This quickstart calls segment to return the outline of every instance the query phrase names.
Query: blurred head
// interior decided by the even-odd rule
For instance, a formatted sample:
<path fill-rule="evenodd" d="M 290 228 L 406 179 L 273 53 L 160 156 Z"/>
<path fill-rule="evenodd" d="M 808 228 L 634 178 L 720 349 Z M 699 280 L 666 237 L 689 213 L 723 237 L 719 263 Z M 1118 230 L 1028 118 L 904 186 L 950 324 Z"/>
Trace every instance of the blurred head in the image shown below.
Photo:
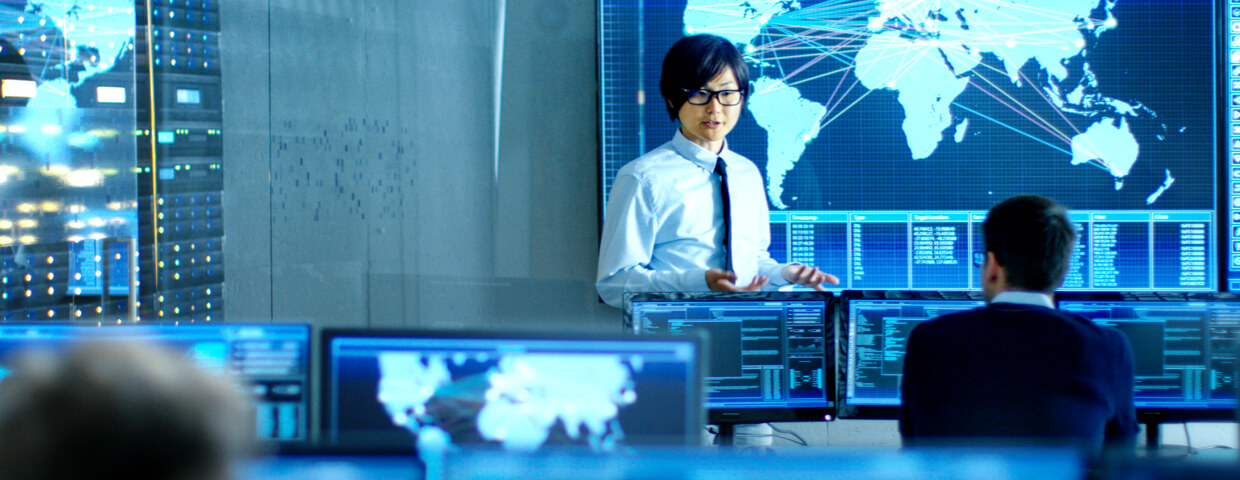
<path fill-rule="evenodd" d="M 0 382 L 0 472 L 9 480 L 42 479 L 167 479 L 200 480 L 228 478 L 233 464 L 254 445 L 253 423 L 246 398 L 230 378 L 205 372 L 179 356 L 152 345 L 115 341 L 111 342 L 83 342 L 62 353 L 32 352 L 19 358 L 12 372 Z"/>
<path fill-rule="evenodd" d="M 663 61 L 660 89 L 670 116 L 680 121 L 682 134 L 696 143 L 715 152 L 721 147 L 725 136 L 733 129 L 739 119 L 749 92 L 749 72 L 742 55 L 733 44 L 724 38 L 712 35 L 696 35 L 682 38 L 671 47 Z"/>
<path fill-rule="evenodd" d="M 1034 195 L 1023 195 L 1007 199 L 992 208 L 983 225 L 984 242 L 987 254 L 982 276 L 984 295 L 988 302 L 1001 291 L 1018 290 L 1051 293 L 1061 285 L 1067 273 L 1077 235 L 1065 209 L 1051 199 Z"/>

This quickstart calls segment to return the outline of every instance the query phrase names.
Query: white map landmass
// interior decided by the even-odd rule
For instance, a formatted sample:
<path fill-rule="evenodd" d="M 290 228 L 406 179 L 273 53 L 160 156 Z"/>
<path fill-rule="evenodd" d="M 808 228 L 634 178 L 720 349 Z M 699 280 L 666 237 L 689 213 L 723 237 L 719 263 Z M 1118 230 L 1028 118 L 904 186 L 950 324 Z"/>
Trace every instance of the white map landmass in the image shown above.
<path fill-rule="evenodd" d="M 1148 196 L 1146 200 L 1146 205 L 1152 205 L 1160 198 L 1162 194 L 1174 184 L 1175 180 L 1169 169 L 1164 169 L 1165 176 L 1164 181 L 1161 186 Z"/>
<path fill-rule="evenodd" d="M 486 404 L 478 414 L 477 423 L 479 433 L 485 438 L 501 442 L 508 450 L 533 451 L 544 443 L 557 420 L 562 424 L 569 437 L 575 439 L 586 435 L 590 445 L 599 448 L 608 430 L 608 424 L 617 418 L 620 406 L 631 404 L 637 399 L 631 387 L 630 372 L 616 355 L 583 355 L 569 359 L 562 355 L 506 355 L 500 362 L 497 370 L 489 374 L 490 386 L 486 393 Z"/>
<path fill-rule="evenodd" d="M 451 382 L 451 376 L 447 367 L 446 359 L 442 356 L 425 356 L 414 353 L 379 353 L 378 359 L 381 376 L 378 384 L 377 399 L 384 407 L 395 425 L 415 431 L 420 426 L 419 419 L 426 411 L 426 404 L 438 388 Z"/>
<path fill-rule="evenodd" d="M 806 148 L 807 143 L 817 137 L 820 131 L 820 123 L 826 114 L 825 106 L 803 98 L 799 90 L 785 84 L 783 80 L 761 77 L 754 81 L 754 91 L 749 100 L 749 109 L 757 123 L 767 131 L 767 161 L 766 165 L 768 197 L 772 205 L 780 209 L 788 208 L 782 200 L 784 178 L 800 159 Z"/>
<path fill-rule="evenodd" d="M 476 430 L 483 438 L 500 442 L 506 449 L 527 451 L 537 449 L 545 442 L 557 420 L 563 425 L 567 436 L 575 439 L 585 436 L 591 446 L 598 450 L 606 450 L 621 432 L 616 421 L 620 408 L 637 401 L 629 368 L 617 355 L 584 355 L 570 356 L 564 355 L 512 354 L 503 356 L 487 375 L 488 387 L 483 397 L 484 405 L 476 417 Z M 380 375 L 377 397 L 394 424 L 418 435 L 419 449 L 431 444 L 438 449 L 452 444 L 451 437 L 439 426 L 427 420 L 427 405 L 440 389 L 460 379 L 452 379 L 449 362 L 460 365 L 468 359 L 463 355 L 426 355 L 408 352 L 387 352 L 378 355 Z M 641 362 L 629 360 L 637 369 Z"/>
<path fill-rule="evenodd" d="M 880 2 L 880 16 L 871 20 L 871 25 L 883 26 L 901 20 L 916 24 L 930 37 L 936 37 L 944 52 L 955 63 L 961 52 L 971 52 L 970 58 L 977 58 L 979 53 L 992 53 L 1000 60 L 1011 82 L 1018 86 L 1023 83 L 1018 71 L 1032 59 L 1058 81 L 1069 76 L 1065 60 L 1079 55 L 1086 45 L 1081 29 L 1092 30 L 1096 34 L 1107 27 L 1107 23 L 1094 23 L 1088 20 L 1092 10 L 1100 4 L 1099 0 L 1002 0 L 983 2 L 972 0 L 942 0 L 932 9 L 922 0 L 885 0 Z M 965 68 L 958 64 L 956 74 L 962 74 L 973 68 L 974 64 Z M 948 21 L 935 20 L 927 14 L 927 10 Z M 1108 16 L 1113 2 L 1106 7 Z"/>
<path fill-rule="evenodd" d="M 1122 179 L 1127 176 L 1130 170 L 1137 160 L 1139 152 L 1139 145 L 1134 139 L 1127 122 L 1121 119 L 1116 127 L 1115 120 L 1109 118 L 1093 124 L 1084 132 L 1072 138 L 1072 164 L 1076 165 L 1093 161 L 1105 166 L 1116 179 L 1116 190 L 1122 188 Z"/>
<path fill-rule="evenodd" d="M 935 44 L 929 41 L 908 41 L 897 32 L 885 32 L 871 38 L 856 58 L 856 75 L 863 85 L 871 90 L 892 89 L 897 91 L 897 99 L 904 109 L 905 117 L 902 126 L 913 159 L 925 159 L 933 153 L 942 139 L 942 131 L 952 125 L 950 105 L 968 84 L 968 78 L 957 78 Z"/>
<path fill-rule="evenodd" d="M 964 140 L 967 133 L 969 122 L 967 118 L 964 118 L 956 127 L 954 136 L 954 140 L 957 144 Z"/>

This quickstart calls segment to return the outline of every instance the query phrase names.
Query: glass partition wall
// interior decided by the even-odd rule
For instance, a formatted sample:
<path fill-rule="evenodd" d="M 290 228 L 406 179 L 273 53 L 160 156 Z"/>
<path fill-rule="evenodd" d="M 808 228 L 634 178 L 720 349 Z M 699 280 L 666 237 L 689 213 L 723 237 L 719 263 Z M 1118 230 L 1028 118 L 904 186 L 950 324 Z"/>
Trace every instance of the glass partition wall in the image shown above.
<path fill-rule="evenodd" d="M 592 288 L 597 249 L 597 89 L 597 7 L 589 3 L 527 0 L 478 2 L 294 0 L 0 0 L 0 249 L 0 321 L 70 321 L 101 324 L 141 322 L 302 321 L 328 326 L 434 327 L 560 325 L 566 328 L 618 328 L 621 314 L 600 304 Z"/>

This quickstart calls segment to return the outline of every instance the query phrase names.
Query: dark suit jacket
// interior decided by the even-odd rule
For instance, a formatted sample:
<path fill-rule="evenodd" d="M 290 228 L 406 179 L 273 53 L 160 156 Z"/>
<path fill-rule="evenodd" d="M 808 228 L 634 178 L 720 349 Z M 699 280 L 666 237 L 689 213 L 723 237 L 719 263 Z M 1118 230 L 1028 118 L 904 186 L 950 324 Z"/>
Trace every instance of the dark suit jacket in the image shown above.
<path fill-rule="evenodd" d="M 1098 326 L 1081 316 L 1038 306 L 998 303 L 968 311 L 945 315 L 918 325 L 909 337 L 903 371 L 902 400 L 898 429 L 906 446 L 946 440 L 1024 441 L 1071 444 L 1085 448 L 1091 456 L 1106 442 L 1132 447 L 1138 430 L 1134 406 L 1134 366 L 1132 350 L 1125 336 L 1116 329 Z"/>

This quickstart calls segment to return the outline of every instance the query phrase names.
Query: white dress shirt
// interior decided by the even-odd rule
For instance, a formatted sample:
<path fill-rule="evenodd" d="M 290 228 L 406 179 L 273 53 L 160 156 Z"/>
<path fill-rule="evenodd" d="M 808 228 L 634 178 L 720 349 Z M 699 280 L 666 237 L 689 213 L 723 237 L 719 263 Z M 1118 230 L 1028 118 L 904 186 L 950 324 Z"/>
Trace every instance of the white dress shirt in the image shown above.
<path fill-rule="evenodd" d="M 677 129 L 674 139 L 623 166 L 617 174 L 609 197 L 601 240 L 596 289 L 606 303 L 621 309 L 625 292 L 662 291 L 708 291 L 704 273 L 711 268 L 724 268 L 724 229 L 719 177 L 712 172 L 718 158 L 722 157 L 727 166 L 732 220 L 732 255 L 738 286 L 747 286 L 757 275 L 766 275 L 774 286 L 788 284 L 782 275 L 783 265 L 773 261 L 767 251 L 770 241 L 769 212 L 760 171 L 751 161 L 729 150 L 726 144 L 718 155 L 691 142 Z"/>
<path fill-rule="evenodd" d="M 1040 306 L 1055 309 L 1055 305 L 1051 296 L 1040 292 L 1018 291 L 1009 291 L 999 292 L 991 301 L 990 304 L 999 303 L 1003 303 L 1025 305 Z"/>

